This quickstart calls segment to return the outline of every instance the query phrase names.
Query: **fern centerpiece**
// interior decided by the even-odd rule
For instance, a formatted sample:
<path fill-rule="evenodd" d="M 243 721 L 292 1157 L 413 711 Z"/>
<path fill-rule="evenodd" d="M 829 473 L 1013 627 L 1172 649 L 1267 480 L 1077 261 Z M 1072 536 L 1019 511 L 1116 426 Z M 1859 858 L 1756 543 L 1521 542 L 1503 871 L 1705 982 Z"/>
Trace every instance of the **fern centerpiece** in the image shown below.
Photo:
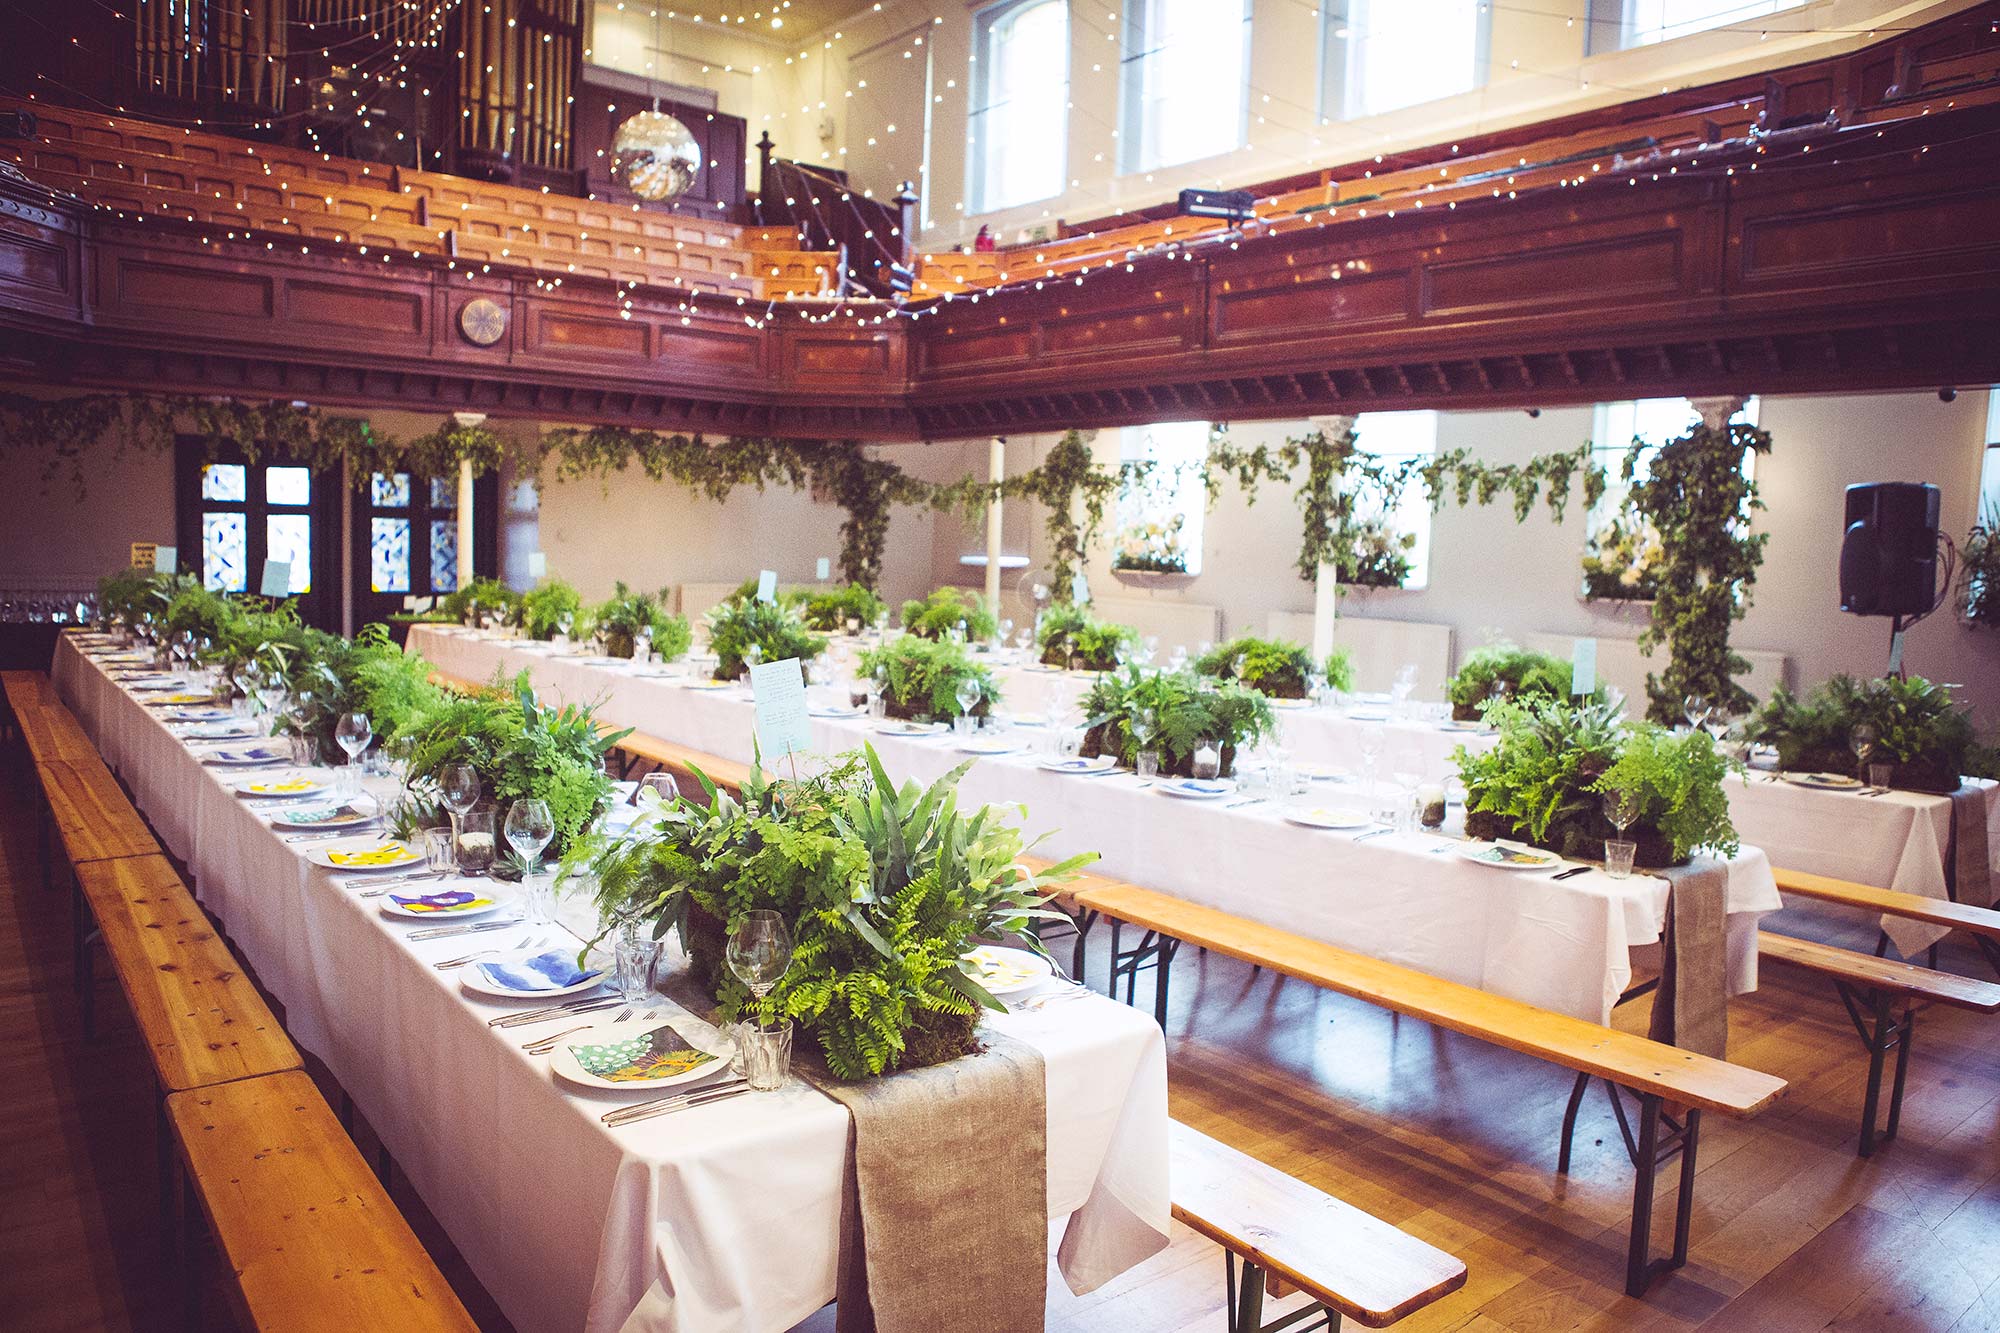
<path fill-rule="evenodd" d="M 1462 721 L 1478 721 L 1483 708 L 1490 700 L 1543 698 L 1558 700 L 1568 699 L 1573 678 L 1572 664 L 1559 657 L 1499 642 L 1473 651 L 1447 684 L 1447 696 L 1453 707 L 1453 718 Z M 1591 697 L 1602 698 L 1601 688 Z"/>
<path fill-rule="evenodd" d="M 1475 838 L 1510 838 L 1579 858 L 1599 859 L 1604 841 L 1619 835 L 1603 813 L 1602 793 L 1619 790 L 1633 796 L 1639 814 L 1624 836 L 1637 844 L 1636 865 L 1650 867 L 1683 864 L 1701 847 L 1731 855 L 1739 848 L 1722 783 L 1733 767 L 1706 731 L 1675 733 L 1650 723 L 1626 723 L 1619 704 L 1601 700 L 1570 701 L 1541 696 L 1492 702 L 1485 714 L 1500 732 L 1495 747 L 1475 755 L 1461 745 L 1453 755 L 1467 790 L 1466 832 Z"/>
<path fill-rule="evenodd" d="M 1222 680 L 1235 680 L 1272 698 L 1298 699 L 1307 697 L 1316 665 L 1309 650 L 1295 643 L 1244 636 L 1224 643 L 1195 659 L 1191 666 L 1198 674 Z M 1328 687 L 1344 692 L 1353 690 L 1354 676 L 1351 655 L 1346 649 L 1334 649 L 1322 667 Z"/>
<path fill-rule="evenodd" d="M 812 1040 L 837 1078 L 859 1080 L 948 1060 L 975 1050 L 979 1010 L 1003 1008 L 971 976 L 962 959 L 977 942 L 1007 940 L 1040 949 L 1029 927 L 1060 914 L 1045 905 L 1049 890 L 1096 856 L 1080 854 L 1035 877 L 1018 863 L 1027 846 L 994 806 L 967 813 L 957 805 L 956 784 L 969 765 L 960 766 L 928 788 L 893 784 L 872 748 L 838 758 L 826 772 L 789 780 L 768 777 L 755 763 L 739 794 L 723 791 L 703 777 L 707 806 L 680 799 L 617 838 L 592 838 L 573 849 L 559 873 L 592 876 L 606 932 L 638 923 L 658 937 L 678 932 L 696 980 L 718 1001 L 720 1019 L 791 1019 Z M 791 966 L 769 995 L 757 1003 L 723 965 L 723 942 L 749 911 L 777 910 L 790 925 L 795 944 Z"/>
<path fill-rule="evenodd" d="M 1274 732 L 1275 717 L 1268 699 L 1259 692 L 1234 682 L 1217 683 L 1191 672 L 1148 672 L 1135 665 L 1099 676 L 1081 704 L 1088 720 L 1081 751 L 1084 756 L 1110 755 L 1130 766 L 1140 749 L 1131 732 L 1131 719 L 1143 712 L 1151 714 L 1156 732 L 1149 745 L 1160 752 L 1162 772 L 1192 777 L 1192 757 L 1198 749 L 1210 745 L 1218 751 L 1221 775 L 1231 775 L 1237 751 Z"/>
<path fill-rule="evenodd" d="M 573 628 L 583 609 L 582 599 L 574 586 L 559 578 L 549 577 L 521 596 L 519 625 L 529 638 L 546 641 Z"/>
<path fill-rule="evenodd" d="M 1871 762 L 1892 765 L 1891 786 L 1937 793 L 1956 791 L 1974 742 L 1973 728 L 1965 713 L 1954 704 L 1949 687 L 1917 677 L 1862 680 L 1838 674 L 1802 698 L 1780 685 L 1747 728 L 1750 739 L 1776 746 L 1781 767 L 1789 771 L 1829 771 L 1853 774 L 1858 764 L 1850 744 L 1857 726 L 1873 727 Z"/>
<path fill-rule="evenodd" d="M 444 596 L 439 603 L 439 610 L 453 620 L 465 624 L 475 624 L 483 615 L 491 614 L 504 624 L 514 624 L 519 615 L 521 594 L 495 579 L 480 577 Z"/>
<path fill-rule="evenodd" d="M 855 583 L 829 589 L 816 590 L 805 594 L 801 602 L 802 617 L 809 628 L 824 633 L 843 632 L 852 621 L 864 627 L 871 626 L 886 609 L 885 603 L 869 588 Z"/>
<path fill-rule="evenodd" d="M 642 633 L 648 634 L 654 650 L 665 660 L 674 660 L 685 654 L 692 642 L 692 631 L 685 618 L 664 611 L 659 594 L 633 593 L 622 581 L 614 584 L 614 596 L 596 608 L 593 617 L 596 631 L 604 639 L 606 655 L 627 658 L 634 656 L 637 637 Z"/>
<path fill-rule="evenodd" d="M 985 605 L 983 596 L 967 590 L 946 587 L 934 590 L 926 599 L 905 601 L 901 610 L 901 626 L 908 634 L 927 639 L 945 639 L 960 626 L 964 626 L 966 641 L 972 643 L 987 643 L 998 635 L 998 622 L 992 610 Z"/>
<path fill-rule="evenodd" d="M 916 720 L 951 719 L 963 712 L 956 695 L 959 685 L 968 679 L 979 683 L 981 698 L 971 711 L 977 717 L 988 715 L 1000 692 L 988 668 L 976 662 L 966 646 L 948 641 L 934 641 L 907 636 L 866 651 L 860 656 L 860 671 L 881 683 L 887 712 L 891 717 Z"/>
<path fill-rule="evenodd" d="M 719 680 L 733 680 L 744 675 L 751 661 L 776 661 L 795 657 L 804 661 L 818 655 L 826 649 L 827 638 L 808 629 L 798 606 L 779 602 L 725 602 L 711 609 L 705 618 L 710 640 L 710 650 L 718 657 L 714 677 Z"/>
<path fill-rule="evenodd" d="M 1042 663 L 1049 666 L 1094 671 L 1109 671 L 1118 666 L 1121 653 L 1138 638 L 1136 629 L 1097 619 L 1083 604 L 1063 603 L 1050 607 L 1042 617 L 1036 637 Z"/>

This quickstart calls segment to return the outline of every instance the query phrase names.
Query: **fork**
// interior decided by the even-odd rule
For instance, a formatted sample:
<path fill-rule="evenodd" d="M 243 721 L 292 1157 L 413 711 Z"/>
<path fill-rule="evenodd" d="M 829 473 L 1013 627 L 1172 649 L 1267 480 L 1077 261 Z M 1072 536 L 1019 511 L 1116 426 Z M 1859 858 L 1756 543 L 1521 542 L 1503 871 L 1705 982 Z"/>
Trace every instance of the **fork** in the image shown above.
<path fill-rule="evenodd" d="M 440 961 L 432 965 L 439 970 L 451 970 L 508 950 L 496 948 L 478 951 L 457 958 Z M 539 947 L 546 942 L 547 937 L 531 937 L 524 937 L 524 939 L 512 947 L 516 951 Z"/>
<path fill-rule="evenodd" d="M 419 942 L 493 931 L 521 923 L 522 917 L 513 917 L 495 921 L 421 928 L 410 933 L 406 938 L 412 941 Z"/>
<path fill-rule="evenodd" d="M 600 994 L 576 999 L 534 1010 L 508 1013 L 489 1020 L 489 1027 L 500 1028 L 530 1025 L 552 1019 L 613 1007 L 620 1002 L 619 997 Z"/>
<path fill-rule="evenodd" d="M 683 1099 L 633 1109 L 615 1119 L 604 1118 L 603 1123 L 610 1127 L 620 1127 L 657 1116 L 731 1099 L 751 1091 L 746 1081 L 741 1083 L 721 1084 L 686 1095 Z"/>
<path fill-rule="evenodd" d="M 679 1108 L 683 1104 L 691 1104 L 697 1099 L 716 1093 L 733 1090 L 747 1090 L 747 1078 L 736 1075 L 681 1093 L 646 1102 L 615 1108 L 600 1117 L 602 1123 L 613 1125 Z"/>
<path fill-rule="evenodd" d="M 596 1025 L 586 1023 L 525 1043 L 523 1049 L 532 1055 L 544 1055 L 550 1053 L 554 1047 L 563 1037 L 587 1030 Z M 627 1021 L 633 1014 L 633 1006 L 627 1006 L 611 1021 L 615 1024 Z"/>
<path fill-rule="evenodd" d="M 1252 797 L 1229 803 L 1226 808 L 1235 809 L 1263 803 L 1266 798 L 1258 797 Z"/>

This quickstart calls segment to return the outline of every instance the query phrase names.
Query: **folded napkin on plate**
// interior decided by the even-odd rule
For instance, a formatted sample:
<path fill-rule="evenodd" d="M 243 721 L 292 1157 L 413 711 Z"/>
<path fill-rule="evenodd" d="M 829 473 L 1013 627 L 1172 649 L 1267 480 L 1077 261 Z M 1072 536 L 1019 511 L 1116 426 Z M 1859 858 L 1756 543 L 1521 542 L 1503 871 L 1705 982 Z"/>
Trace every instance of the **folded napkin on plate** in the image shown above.
<path fill-rule="evenodd" d="M 1953 887 L 1957 901 L 1980 906 L 1990 906 L 1994 901 L 1987 819 L 1987 791 L 1982 784 L 1963 782 L 1952 795 L 1951 835 L 1953 850 Z"/>
<path fill-rule="evenodd" d="M 670 1024 L 663 1024 L 616 1042 L 572 1045 L 569 1050 L 585 1072 L 612 1082 L 646 1083 L 680 1075 L 717 1061 L 717 1056 L 697 1047 Z"/>
<path fill-rule="evenodd" d="M 436 912 L 451 913 L 472 908 L 492 905 L 490 899 L 480 897 L 469 891 L 452 891 L 438 894 L 412 896 L 390 895 L 390 901 L 408 911 L 421 913 Z"/>
<path fill-rule="evenodd" d="M 601 970 L 586 971 L 577 967 L 573 952 L 557 949 L 523 960 L 482 962 L 475 965 L 474 971 L 494 987 L 528 993 L 564 989 L 578 984 L 589 978 L 602 976 Z"/>
<path fill-rule="evenodd" d="M 1697 855 L 1687 867 L 1669 867 L 1660 872 L 1671 887 L 1662 939 L 1663 968 L 1653 1008 L 1649 1035 L 1654 1039 L 1720 1059 L 1726 1057 L 1728 1025 L 1727 924 L 1728 863 L 1711 855 Z"/>

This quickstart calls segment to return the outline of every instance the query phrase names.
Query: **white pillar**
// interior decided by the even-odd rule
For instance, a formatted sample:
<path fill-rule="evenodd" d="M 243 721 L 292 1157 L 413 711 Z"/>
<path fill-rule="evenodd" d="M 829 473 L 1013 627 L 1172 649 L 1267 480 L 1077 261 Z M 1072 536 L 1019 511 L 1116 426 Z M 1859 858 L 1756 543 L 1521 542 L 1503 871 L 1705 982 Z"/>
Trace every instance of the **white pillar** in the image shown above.
<path fill-rule="evenodd" d="M 1329 562 L 1320 562 L 1316 568 L 1312 653 L 1316 663 L 1323 663 L 1332 651 L 1338 610 L 1338 567 Z M 1308 418 L 1315 429 L 1330 437 L 1339 435 L 1352 429 L 1356 419 L 1353 415 L 1329 415 Z"/>
<path fill-rule="evenodd" d="M 1691 405 L 1709 428 L 1717 430 L 1722 429 L 1745 404 L 1748 399 L 1743 395 L 1732 395 L 1688 399 Z"/>
<path fill-rule="evenodd" d="M 473 505 L 473 471 L 470 459 L 462 459 L 460 463 L 457 490 L 457 545 L 459 586 L 465 586 L 473 577 L 474 510 Z"/>
<path fill-rule="evenodd" d="M 1003 520 L 1002 503 L 996 495 L 988 505 L 986 516 L 986 542 L 985 593 L 987 604 L 997 619 L 1000 615 L 1001 567 L 1003 540 Z M 1005 478 L 1005 437 L 994 437 L 989 444 L 989 480 L 997 486 Z"/>

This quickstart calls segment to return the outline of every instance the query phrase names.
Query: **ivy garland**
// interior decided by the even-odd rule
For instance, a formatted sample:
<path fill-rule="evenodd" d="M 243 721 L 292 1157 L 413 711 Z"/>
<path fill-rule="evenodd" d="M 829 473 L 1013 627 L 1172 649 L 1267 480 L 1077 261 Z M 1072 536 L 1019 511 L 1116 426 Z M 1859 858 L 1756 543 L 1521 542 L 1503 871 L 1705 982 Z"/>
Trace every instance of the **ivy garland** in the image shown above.
<path fill-rule="evenodd" d="M 1649 718 L 1668 725 L 1682 717 L 1684 698 L 1696 695 L 1729 713 L 1747 712 L 1756 701 L 1733 677 L 1749 670 L 1749 663 L 1729 648 L 1730 625 L 1744 616 L 1770 534 L 1750 531 L 1753 513 L 1763 508 L 1754 482 L 1744 475 L 1745 454 L 1770 452 L 1770 434 L 1741 422 L 1714 429 L 1705 423 L 1653 453 L 1647 479 L 1632 481 L 1632 503 L 1660 534 L 1664 551 L 1650 626 L 1638 637 L 1643 652 L 1664 641 L 1670 649 L 1665 672 L 1648 675 Z M 1636 443 L 1624 461 L 1624 477 L 1632 480 L 1642 449 Z"/>

